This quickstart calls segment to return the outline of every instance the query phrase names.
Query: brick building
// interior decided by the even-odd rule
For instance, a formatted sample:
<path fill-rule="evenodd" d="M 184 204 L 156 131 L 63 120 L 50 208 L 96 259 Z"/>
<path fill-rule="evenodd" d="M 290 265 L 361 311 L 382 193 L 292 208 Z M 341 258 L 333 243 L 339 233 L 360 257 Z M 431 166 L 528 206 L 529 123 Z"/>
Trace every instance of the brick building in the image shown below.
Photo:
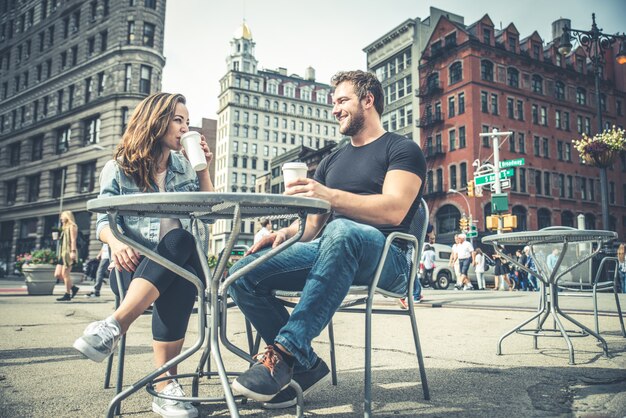
<path fill-rule="evenodd" d="M 487 138 L 481 139 L 478 134 L 494 129 L 514 133 L 500 144 L 500 160 L 525 158 L 525 165 L 515 169 L 509 191 L 509 208 L 518 218 L 518 230 L 533 230 L 552 225 L 576 226 L 577 215 L 583 214 L 587 229 L 602 228 L 599 177 L 599 169 L 583 164 L 571 141 L 585 133 L 594 135 L 597 131 L 594 74 L 584 52 L 580 47 L 564 57 L 558 53 L 558 43 L 563 25 L 569 26 L 569 20 L 561 19 L 553 23 L 553 40 L 545 41 L 535 32 L 522 38 L 513 23 L 498 31 L 489 16 L 485 16 L 467 27 L 442 15 L 427 42 L 419 67 L 420 78 L 417 92 L 421 98 L 419 118 L 416 123 L 420 128 L 421 144 L 426 156 L 429 173 L 426 195 L 439 241 L 451 241 L 451 235 L 457 231 L 461 214 L 469 211 L 478 223 L 478 229 L 484 233 L 485 218 L 491 212 L 490 191 L 485 191 L 482 197 L 470 197 L 467 202 L 456 193 L 447 193 L 450 188 L 465 193 L 468 181 L 472 180 L 477 166 L 492 160 L 493 148 Z M 626 102 L 626 69 L 614 62 L 618 47 L 617 42 L 613 51 L 607 51 L 600 87 L 603 118 L 606 126 L 626 126 L 624 106 Z M 623 179 L 626 171 L 626 160 L 623 155 L 608 172 L 611 229 L 623 236 L 626 231 L 626 186 Z"/>

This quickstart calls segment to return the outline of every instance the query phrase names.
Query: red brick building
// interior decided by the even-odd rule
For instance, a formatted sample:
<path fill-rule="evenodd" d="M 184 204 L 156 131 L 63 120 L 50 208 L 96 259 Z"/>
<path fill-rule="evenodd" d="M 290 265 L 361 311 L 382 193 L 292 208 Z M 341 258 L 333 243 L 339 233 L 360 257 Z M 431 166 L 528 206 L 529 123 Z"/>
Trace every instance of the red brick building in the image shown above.
<path fill-rule="evenodd" d="M 594 75 L 584 52 L 580 47 L 564 58 L 558 52 L 558 38 L 564 25 L 570 25 L 566 18 L 553 23 L 553 40 L 546 42 L 535 32 L 522 39 L 513 22 L 501 30 L 496 30 L 490 16 L 486 16 L 468 27 L 441 17 L 426 45 L 419 67 L 420 81 L 416 94 L 420 97 L 420 117 L 416 122 L 420 128 L 421 145 L 426 155 L 429 174 L 426 196 L 439 240 L 445 242 L 458 230 L 459 218 L 469 210 L 482 234 L 485 228 L 485 218 L 491 211 L 491 193 L 486 189 L 482 197 L 469 197 L 467 202 L 456 193 L 448 193 L 449 188 L 466 193 L 467 182 L 473 179 L 476 166 L 480 163 L 493 162 L 493 145 L 478 135 L 496 128 L 500 131 L 512 131 L 513 135 L 500 144 L 500 160 L 525 158 L 525 165 L 516 169 L 509 191 L 509 209 L 518 217 L 518 230 L 534 230 L 553 225 L 576 226 L 578 214 L 584 215 L 587 229 L 602 228 L 599 176 L 599 169 L 583 164 L 571 141 L 585 133 L 594 135 L 597 131 Z M 600 87 L 603 119 L 606 126 L 625 126 L 626 82 L 626 69 L 616 63 L 614 58 L 619 46 L 616 42 L 613 51 L 607 51 L 606 62 Z M 616 230 L 622 238 L 626 230 L 626 160 L 623 155 L 608 171 L 611 230 Z"/>

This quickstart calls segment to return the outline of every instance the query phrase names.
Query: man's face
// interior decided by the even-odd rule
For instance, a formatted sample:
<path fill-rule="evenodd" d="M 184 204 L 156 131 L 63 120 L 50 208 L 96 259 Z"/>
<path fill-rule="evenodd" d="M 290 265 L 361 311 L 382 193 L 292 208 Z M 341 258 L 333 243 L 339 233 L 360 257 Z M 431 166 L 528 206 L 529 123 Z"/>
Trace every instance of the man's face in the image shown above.
<path fill-rule="evenodd" d="M 363 128 L 365 120 L 364 110 L 360 101 L 354 91 L 354 84 L 346 81 L 338 84 L 333 95 L 333 114 L 339 123 L 339 132 L 344 135 L 349 136 L 353 136 L 359 133 Z"/>

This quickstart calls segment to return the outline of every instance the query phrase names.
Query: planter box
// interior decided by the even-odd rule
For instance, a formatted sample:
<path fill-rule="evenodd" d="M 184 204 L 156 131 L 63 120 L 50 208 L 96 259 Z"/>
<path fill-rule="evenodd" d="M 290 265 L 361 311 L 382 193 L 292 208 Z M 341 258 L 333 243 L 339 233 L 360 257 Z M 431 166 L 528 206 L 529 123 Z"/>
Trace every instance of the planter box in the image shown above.
<path fill-rule="evenodd" d="M 31 295 L 52 295 L 56 281 L 54 276 L 55 266 L 47 264 L 40 264 L 36 265 L 27 265 L 23 266 L 22 271 L 26 277 L 25 281 L 27 286 L 28 294 Z"/>

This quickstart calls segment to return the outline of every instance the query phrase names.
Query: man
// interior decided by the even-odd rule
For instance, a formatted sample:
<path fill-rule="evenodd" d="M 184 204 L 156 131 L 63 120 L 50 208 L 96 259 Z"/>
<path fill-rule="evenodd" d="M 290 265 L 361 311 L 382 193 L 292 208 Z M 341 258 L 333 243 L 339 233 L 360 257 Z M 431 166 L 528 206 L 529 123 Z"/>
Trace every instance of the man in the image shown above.
<path fill-rule="evenodd" d="M 271 224 L 269 220 L 265 219 L 261 221 L 261 229 L 255 234 L 253 243 L 255 244 L 261 240 L 264 237 L 270 234 L 271 230 Z"/>
<path fill-rule="evenodd" d="M 333 215 L 320 237 L 316 237 L 331 215 L 309 215 L 301 242 L 295 244 L 235 282 L 230 288 L 231 296 L 268 345 L 265 352 L 258 355 L 259 361 L 232 383 L 235 392 L 265 403 L 264 407 L 275 408 L 295 405 L 295 392 L 287 386 L 293 376 L 306 394 L 329 374 L 328 366 L 312 351 L 311 342 L 329 322 L 346 295 L 351 285 L 367 285 L 373 276 L 388 234 L 394 231 L 406 232 L 418 207 L 426 171 L 424 157 L 418 145 L 410 139 L 384 131 L 381 123 L 384 101 L 382 86 L 373 74 L 360 71 L 338 72 L 331 81 L 335 89 L 333 97 L 333 114 L 339 123 L 339 132 L 351 138 L 350 143 L 331 154 L 320 163 L 313 179 L 300 178 L 286 185 L 285 194 L 318 198 L 330 202 Z M 404 248 L 393 244 L 377 286 L 393 292 L 406 292 L 410 268 Z M 249 255 L 231 268 L 231 273 L 256 259 L 270 247 L 276 247 L 297 232 L 297 223 L 266 236 L 249 250 Z M 302 290 L 302 297 L 290 316 L 285 308 L 271 293 L 271 289 Z"/>
<path fill-rule="evenodd" d="M 460 244 L 459 234 L 455 234 L 453 240 L 454 238 L 454 243 L 451 249 L 451 256 L 449 260 L 449 265 L 453 267 L 455 274 L 455 278 L 456 282 L 454 288 L 456 290 L 462 290 L 463 286 L 459 260 L 458 253 L 458 248 Z"/>
<path fill-rule="evenodd" d="M 461 275 L 461 283 L 463 286 L 463 290 L 473 290 L 473 286 L 471 282 L 468 277 L 469 266 L 473 261 L 473 253 L 474 249 L 472 245 L 469 241 L 466 241 L 466 234 L 459 234 L 458 237 L 459 242 L 456 248 L 456 253 L 458 258 L 459 268 Z"/>

